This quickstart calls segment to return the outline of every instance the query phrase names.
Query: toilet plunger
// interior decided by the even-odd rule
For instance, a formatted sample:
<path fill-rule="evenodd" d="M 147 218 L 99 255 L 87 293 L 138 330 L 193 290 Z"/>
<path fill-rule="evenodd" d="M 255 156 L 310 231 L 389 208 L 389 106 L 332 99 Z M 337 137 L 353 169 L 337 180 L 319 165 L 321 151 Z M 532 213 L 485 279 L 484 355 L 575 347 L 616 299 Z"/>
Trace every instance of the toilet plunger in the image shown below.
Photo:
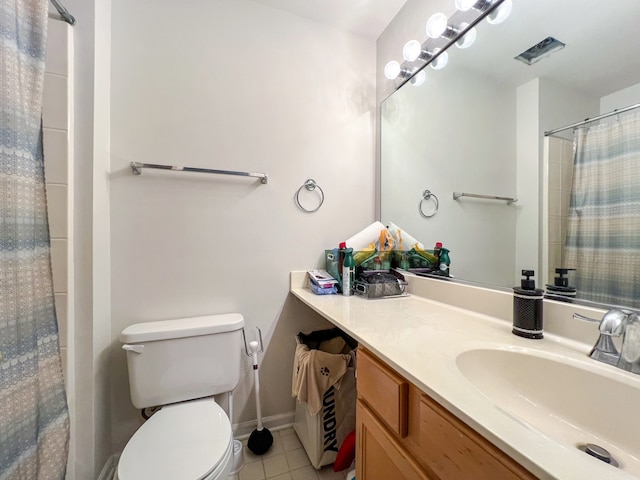
<path fill-rule="evenodd" d="M 266 453 L 273 443 L 273 437 L 271 433 L 268 429 L 263 427 L 262 421 L 260 400 L 259 393 L 258 353 L 258 349 L 259 345 L 257 341 L 251 341 L 248 346 L 252 352 L 253 365 L 255 384 L 256 407 L 257 415 L 257 428 L 250 435 L 247 446 L 254 454 L 259 455 Z"/>

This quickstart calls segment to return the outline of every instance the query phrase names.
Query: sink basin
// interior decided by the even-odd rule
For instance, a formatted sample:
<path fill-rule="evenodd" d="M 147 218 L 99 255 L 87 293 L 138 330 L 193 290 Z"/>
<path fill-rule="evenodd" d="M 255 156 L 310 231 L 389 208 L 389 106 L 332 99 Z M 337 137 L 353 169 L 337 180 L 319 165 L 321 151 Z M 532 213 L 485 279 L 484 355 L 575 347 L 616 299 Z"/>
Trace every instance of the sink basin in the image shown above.
<path fill-rule="evenodd" d="M 456 365 L 464 377 L 495 405 L 530 428 L 534 429 L 565 447 L 578 448 L 590 443 L 605 448 L 619 464 L 620 469 L 640 477 L 640 443 L 637 436 L 640 431 L 640 377 L 605 366 L 587 358 L 583 361 L 539 351 L 524 349 L 476 349 L 463 352 L 457 356 Z"/>

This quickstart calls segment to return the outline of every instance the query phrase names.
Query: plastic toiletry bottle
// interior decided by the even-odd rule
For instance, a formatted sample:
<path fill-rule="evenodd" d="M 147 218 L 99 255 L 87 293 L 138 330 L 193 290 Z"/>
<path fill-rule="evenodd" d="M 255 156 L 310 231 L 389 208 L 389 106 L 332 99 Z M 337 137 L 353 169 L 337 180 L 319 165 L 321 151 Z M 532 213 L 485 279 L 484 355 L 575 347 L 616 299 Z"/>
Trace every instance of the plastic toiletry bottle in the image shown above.
<path fill-rule="evenodd" d="M 408 253 L 406 252 L 402 252 L 401 255 L 399 263 L 399 268 L 405 270 L 409 270 L 409 266 Z"/>
<path fill-rule="evenodd" d="M 440 255 L 439 256 L 439 260 L 440 264 L 439 265 L 440 271 L 441 271 L 447 276 L 449 276 L 450 262 L 449 251 L 447 248 L 441 247 Z"/>
<path fill-rule="evenodd" d="M 443 244 L 440 242 L 436 242 L 435 245 L 433 253 L 434 256 L 438 258 L 438 267 L 440 262 L 439 262 L 442 246 Z"/>
<path fill-rule="evenodd" d="M 339 245 L 339 271 L 342 272 L 344 258 L 344 254 L 346 247 L 346 242 L 340 242 Z"/>
<path fill-rule="evenodd" d="M 353 248 L 345 248 L 344 253 L 343 267 L 342 274 L 342 292 L 344 296 L 351 296 L 354 282 L 355 270 L 355 264 L 353 256 Z"/>

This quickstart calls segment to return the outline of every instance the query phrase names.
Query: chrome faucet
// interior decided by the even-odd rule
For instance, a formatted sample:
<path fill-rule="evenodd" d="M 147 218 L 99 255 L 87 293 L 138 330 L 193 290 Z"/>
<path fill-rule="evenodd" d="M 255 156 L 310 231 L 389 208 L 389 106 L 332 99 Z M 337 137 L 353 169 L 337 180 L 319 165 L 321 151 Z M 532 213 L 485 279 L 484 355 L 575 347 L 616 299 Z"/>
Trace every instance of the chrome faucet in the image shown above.
<path fill-rule="evenodd" d="M 639 354 L 636 360 L 638 371 L 640 374 L 640 320 L 633 312 L 626 310 L 613 309 L 606 312 L 600 321 L 575 313 L 572 318 L 576 319 L 594 322 L 599 322 L 599 327 L 600 335 L 589 356 L 598 361 L 629 370 L 632 368 L 625 368 L 619 364 L 622 357 L 613 341 L 613 337 L 620 337 L 625 333 L 627 321 L 633 315 L 636 319 L 634 324 L 638 326 L 634 330 L 639 340 L 635 342 L 636 350 Z M 627 348 L 629 353 L 628 358 L 635 358 L 633 354 L 632 347 Z M 623 348 L 625 343 L 623 339 Z"/>

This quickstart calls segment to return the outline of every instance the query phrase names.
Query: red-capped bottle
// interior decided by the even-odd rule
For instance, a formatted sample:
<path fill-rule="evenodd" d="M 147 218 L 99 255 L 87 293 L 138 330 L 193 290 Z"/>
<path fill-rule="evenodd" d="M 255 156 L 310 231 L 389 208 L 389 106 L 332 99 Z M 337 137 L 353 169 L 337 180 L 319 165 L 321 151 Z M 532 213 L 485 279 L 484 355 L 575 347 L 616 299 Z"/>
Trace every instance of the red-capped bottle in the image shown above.
<path fill-rule="evenodd" d="M 436 263 L 436 266 L 439 266 L 440 262 L 440 258 L 442 246 L 443 246 L 442 242 L 436 242 L 433 253 L 436 258 L 438 259 Z"/>

